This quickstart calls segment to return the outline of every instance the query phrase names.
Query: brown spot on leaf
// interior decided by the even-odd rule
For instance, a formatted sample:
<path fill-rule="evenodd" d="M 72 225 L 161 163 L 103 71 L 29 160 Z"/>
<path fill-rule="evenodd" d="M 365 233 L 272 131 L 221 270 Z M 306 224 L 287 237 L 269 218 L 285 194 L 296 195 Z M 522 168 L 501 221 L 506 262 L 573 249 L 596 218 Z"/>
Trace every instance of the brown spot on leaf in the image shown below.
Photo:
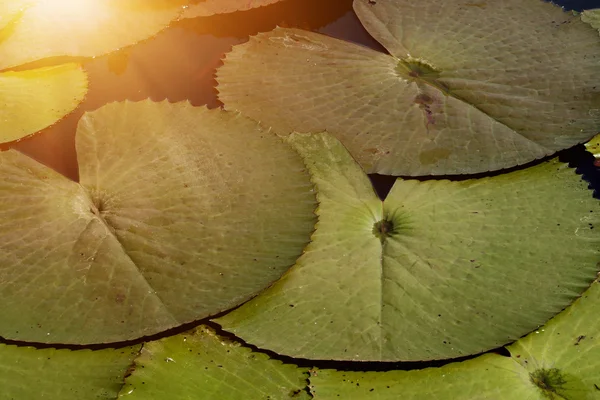
<path fill-rule="evenodd" d="M 123 293 L 118 293 L 115 298 L 116 303 L 121 304 L 125 301 L 126 297 Z"/>

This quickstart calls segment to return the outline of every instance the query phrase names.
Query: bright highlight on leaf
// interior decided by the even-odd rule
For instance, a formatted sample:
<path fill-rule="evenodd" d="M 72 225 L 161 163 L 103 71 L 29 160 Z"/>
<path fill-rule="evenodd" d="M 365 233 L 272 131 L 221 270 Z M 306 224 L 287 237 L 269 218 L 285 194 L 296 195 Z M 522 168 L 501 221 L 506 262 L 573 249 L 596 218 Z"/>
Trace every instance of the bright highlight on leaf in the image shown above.
<path fill-rule="evenodd" d="M 79 399 L 84 400 L 91 399 L 114 400 L 122 386 L 124 376 L 138 354 L 141 346 L 136 346 L 117 349 L 70 351 L 72 350 L 40 349 L 0 344 L 0 399 Z"/>
<path fill-rule="evenodd" d="M 94 56 L 103 54 L 148 38 L 164 28 L 182 12 L 182 6 L 155 7 L 132 0 L 0 0 L 0 70 L 5 70 L 44 58 L 66 56 Z M 55 67 L 21 71 L 0 73 L 0 99 L 3 105 L 0 111 L 0 143 L 21 139 L 51 125 L 76 108 L 87 92 L 87 79 L 84 71 L 72 63 Z"/>
<path fill-rule="evenodd" d="M 210 16 L 212 15 L 230 13 L 238 11 L 243 11 L 272 4 L 282 0 L 207 0 L 188 5 L 181 18 L 190 18 Z"/>
<path fill-rule="evenodd" d="M 0 19 L 0 36 L 3 40 L 0 44 L 0 69 L 5 69 L 48 57 L 67 56 L 98 56 L 135 43 L 148 38 L 165 28 L 180 15 L 183 6 L 156 7 L 133 0 L 36 0 L 22 1 L 17 14 L 12 0 L 0 0 L 0 16 L 6 9 L 13 18 L 8 18 L 4 25 Z"/>
<path fill-rule="evenodd" d="M 75 109 L 85 96 L 87 89 L 87 76 L 78 64 L 63 64 L 58 66 L 21 71 L 0 73 L 0 124 L 0 143 L 17 140 L 34 133 L 54 123 Z"/>
<path fill-rule="evenodd" d="M 52 170 L 13 150 L 0 154 L 0 336 L 14 340 L 81 344 L 122 341 L 152 334 L 223 311 L 245 301 L 280 277 L 295 261 L 310 238 L 315 222 L 315 198 L 307 171 L 300 157 L 276 136 L 261 129 L 255 122 L 235 114 L 192 107 L 186 103 L 113 103 L 84 116 L 78 126 L 76 141 L 81 184 L 68 180 Z"/>
<path fill-rule="evenodd" d="M 294 29 L 278 29 L 255 36 L 248 43 L 237 46 L 227 56 L 217 75 L 219 94 L 227 109 L 238 110 L 282 133 L 327 131 L 333 133 L 367 171 L 395 175 L 464 174 L 496 170 L 522 164 L 588 140 L 597 133 L 600 125 L 600 39 L 598 32 L 572 14 L 544 1 L 503 0 L 473 4 L 460 0 L 419 2 L 410 0 L 354 0 L 355 11 L 368 32 L 388 50 L 387 54 L 315 33 Z"/>
<path fill-rule="evenodd" d="M 586 149 L 597 159 L 600 159 L 600 135 L 596 135 L 594 138 L 585 144 Z"/>
<path fill-rule="evenodd" d="M 304 158 L 317 189 L 319 221 L 311 242 L 293 268 L 271 287 L 246 304 L 215 321 L 248 343 L 292 357 L 327 360 L 413 361 L 454 358 L 483 352 L 515 340 L 544 323 L 573 301 L 596 277 L 600 239 L 598 229 L 600 206 L 581 177 L 566 165 L 555 160 L 524 170 L 487 178 L 455 182 L 398 180 L 383 204 L 374 194 L 368 178 L 338 141 L 326 134 L 307 135 L 293 134 L 289 140 Z"/>
<path fill-rule="evenodd" d="M 248 348 L 217 335 L 207 327 L 201 326 L 196 330 L 145 344 L 140 356 L 135 361 L 136 368 L 128 378 L 119 398 L 130 400 L 141 399 L 145 400 L 188 399 L 225 399 L 232 400 L 263 399 L 278 399 L 303 400 L 311 398 L 306 390 L 308 375 L 307 369 L 269 359 L 267 355 L 255 352 Z"/>

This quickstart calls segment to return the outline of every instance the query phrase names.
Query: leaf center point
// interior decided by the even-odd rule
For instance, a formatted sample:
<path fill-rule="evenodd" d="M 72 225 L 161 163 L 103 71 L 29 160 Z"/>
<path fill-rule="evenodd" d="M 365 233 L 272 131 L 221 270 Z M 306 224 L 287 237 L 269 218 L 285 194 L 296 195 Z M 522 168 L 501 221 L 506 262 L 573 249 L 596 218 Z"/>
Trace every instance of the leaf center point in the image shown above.
<path fill-rule="evenodd" d="M 373 227 L 373 233 L 376 237 L 380 239 L 382 243 L 389 237 L 393 235 L 395 227 L 393 221 L 385 220 L 385 219 L 375 223 Z"/>
<path fill-rule="evenodd" d="M 437 69 L 432 65 L 423 59 L 409 57 L 405 59 L 400 59 L 397 64 L 395 71 L 401 77 L 410 81 L 421 83 L 425 83 L 438 89 L 444 93 L 448 94 L 449 90 L 447 85 L 439 81 L 441 77 L 441 71 Z"/>

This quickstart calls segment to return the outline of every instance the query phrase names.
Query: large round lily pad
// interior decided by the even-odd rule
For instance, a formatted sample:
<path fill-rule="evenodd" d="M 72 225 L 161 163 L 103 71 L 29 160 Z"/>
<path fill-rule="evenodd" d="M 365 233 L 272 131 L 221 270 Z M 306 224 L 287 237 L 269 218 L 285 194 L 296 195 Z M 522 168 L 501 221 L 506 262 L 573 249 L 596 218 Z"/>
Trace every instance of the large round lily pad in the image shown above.
<path fill-rule="evenodd" d="M 227 309 L 243 302 L 280 277 L 295 261 L 308 241 L 315 224 L 315 200 L 308 174 L 300 157 L 276 136 L 259 128 L 255 122 L 231 113 L 194 107 L 186 103 L 113 103 L 84 116 L 78 126 L 76 141 L 81 183 L 70 181 L 46 167 L 13 150 L 0 155 L 0 337 L 25 341 L 72 343 L 79 344 L 122 341 L 156 333 Z"/>
<path fill-rule="evenodd" d="M 600 235 L 597 228 L 600 217 L 600 205 L 579 175 L 566 165 L 554 160 L 524 170 L 489 178 L 460 181 L 432 181 L 398 180 L 383 204 L 375 195 L 367 177 L 339 142 L 328 134 L 306 135 L 294 134 L 289 138 L 305 159 L 317 188 L 319 222 L 312 241 L 294 267 L 271 287 L 254 299 L 215 321 L 248 343 L 292 357 L 319 359 L 387 361 L 411 361 L 454 358 L 482 352 L 515 340 L 541 325 L 568 305 L 587 288 L 598 272 Z"/>
<path fill-rule="evenodd" d="M 426 3 L 409 0 L 354 0 L 355 11 L 368 32 L 388 50 L 387 54 L 311 32 L 280 28 L 254 37 L 247 43 L 234 47 L 218 71 L 219 95 L 227 109 L 237 109 L 282 133 L 329 131 L 339 138 L 366 171 L 395 175 L 462 174 L 502 169 L 534 160 L 587 140 L 597 133 L 600 122 L 600 40 L 598 32 L 579 18 L 547 2 L 513 0 L 471 3 L 460 0 L 433 0 Z"/>

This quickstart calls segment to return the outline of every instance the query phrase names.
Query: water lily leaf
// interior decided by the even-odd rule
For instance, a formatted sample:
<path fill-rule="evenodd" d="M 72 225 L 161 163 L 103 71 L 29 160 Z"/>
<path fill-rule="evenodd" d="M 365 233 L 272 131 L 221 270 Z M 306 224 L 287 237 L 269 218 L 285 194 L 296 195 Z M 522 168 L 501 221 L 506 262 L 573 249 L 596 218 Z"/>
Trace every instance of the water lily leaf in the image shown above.
<path fill-rule="evenodd" d="M 58 66 L 34 69 L 16 72 L 9 71 L 0 74 L 0 101 L 3 105 L 0 109 L 0 143 L 17 140 L 34 133 L 54 123 L 75 109 L 84 98 L 87 91 L 87 76 L 80 66 L 73 64 L 63 64 Z"/>
<path fill-rule="evenodd" d="M 584 10 L 581 14 L 581 18 L 584 22 L 588 23 L 593 27 L 599 30 L 600 32 L 600 8 L 596 9 L 594 9 Z"/>
<path fill-rule="evenodd" d="M 600 304 L 600 285 L 595 283 L 579 299 L 544 326 L 508 347 L 512 357 L 504 357 L 497 354 L 487 354 L 472 360 L 450 364 L 440 368 L 430 368 L 418 371 L 356 372 L 321 370 L 311 375 L 310 382 L 313 393 L 320 399 L 423 399 L 472 399 L 476 398 L 503 399 L 594 399 L 598 397 L 600 385 L 598 374 L 600 367 L 600 322 L 597 315 Z"/>
<path fill-rule="evenodd" d="M 272 4 L 283 0 L 206 0 L 198 3 L 188 5 L 185 11 L 182 15 L 182 18 L 190 18 L 210 16 L 212 15 L 230 13 L 238 11 L 243 11 Z"/>
<path fill-rule="evenodd" d="M 367 172 L 396 175 L 463 174 L 502 169 L 531 161 L 587 140 L 597 133 L 600 122 L 600 36 L 580 19 L 547 2 L 511 0 L 469 4 L 462 0 L 418 2 L 407 0 L 354 0 L 355 10 L 364 26 L 391 54 L 386 54 L 322 35 L 295 29 L 278 29 L 255 36 L 247 43 L 234 47 L 218 71 L 219 95 L 227 109 L 237 109 L 281 133 L 329 131 L 339 138 Z"/>
<path fill-rule="evenodd" d="M 192 107 L 187 103 L 144 103 L 113 103 L 83 116 L 78 126 L 76 141 L 79 164 L 80 184 L 71 181 L 16 151 L 0 152 L 0 337 L 25 341 L 71 343 L 79 344 L 122 341 L 148 335 L 225 310 L 246 300 L 280 277 L 300 255 L 314 228 L 315 199 L 309 177 L 301 158 L 275 135 L 261 130 L 255 122 L 235 114 Z"/>
<path fill-rule="evenodd" d="M 123 384 L 123 378 L 139 352 L 141 346 L 136 346 L 118 349 L 93 350 L 59 350 L 50 348 L 42 349 L 0 344 L 0 383 L 2 399 L 46 399 L 50 400 L 77 399 L 81 400 L 96 399 L 102 399 L 111 400 L 116 398 Z"/>
<path fill-rule="evenodd" d="M 327 370 L 317 370 L 310 378 L 311 391 L 315 398 L 326 400 L 340 399 L 357 400 L 369 399 L 388 400 L 415 400 L 428 399 L 435 400 L 512 399 L 544 400 L 535 387 L 528 383 L 528 373 L 512 358 L 491 354 L 486 354 L 475 359 L 462 362 L 449 364 L 440 368 L 428 368 L 423 370 L 378 372 L 358 372 Z"/>
<path fill-rule="evenodd" d="M 556 398 L 591 399 L 596 398 L 600 393 L 600 380 L 598 374 L 600 367 L 600 322 L 597 317 L 600 301 L 600 284 L 594 283 L 588 291 L 569 308 L 557 316 L 542 328 L 515 343 L 507 348 L 511 354 L 528 372 L 533 383 L 547 397 L 552 396 Z"/>
<path fill-rule="evenodd" d="M 119 398 L 128 399 L 202 399 L 274 399 L 307 399 L 311 398 L 305 390 L 307 385 L 308 370 L 274 360 L 270 360 L 268 356 L 218 336 L 207 327 L 201 326 L 192 332 L 146 343 L 140 355 L 135 361 L 136 368 L 128 378 Z"/>
<path fill-rule="evenodd" d="M 250 302 L 216 320 L 224 328 L 251 344 L 289 356 L 312 359 L 410 361 L 453 358 L 482 352 L 515 340 L 544 323 L 582 293 L 597 274 L 599 234 L 594 227 L 599 221 L 600 204 L 594 199 L 585 182 L 566 165 L 555 160 L 524 170 L 482 179 L 458 181 L 420 181 L 398 179 L 384 203 L 377 199 L 366 176 L 338 141 L 326 134 L 310 135 L 293 134 L 289 140 L 304 157 L 317 188 L 319 222 L 312 241 L 294 267 L 275 284 Z"/>
<path fill-rule="evenodd" d="M 10 13 L 10 21 L 3 24 L 4 18 L 0 22 L 0 69 L 5 69 L 44 58 L 59 56 L 95 56 L 104 54 L 149 38 L 166 27 L 181 14 L 182 6 L 156 7 L 140 4 L 131 4 L 131 0 L 124 1 L 110 0 L 79 0 L 75 1 L 43 0 L 21 1 L 19 13 L 15 15 L 13 0 L 1 0 L 0 5 L 0 15 L 6 8 Z"/>

